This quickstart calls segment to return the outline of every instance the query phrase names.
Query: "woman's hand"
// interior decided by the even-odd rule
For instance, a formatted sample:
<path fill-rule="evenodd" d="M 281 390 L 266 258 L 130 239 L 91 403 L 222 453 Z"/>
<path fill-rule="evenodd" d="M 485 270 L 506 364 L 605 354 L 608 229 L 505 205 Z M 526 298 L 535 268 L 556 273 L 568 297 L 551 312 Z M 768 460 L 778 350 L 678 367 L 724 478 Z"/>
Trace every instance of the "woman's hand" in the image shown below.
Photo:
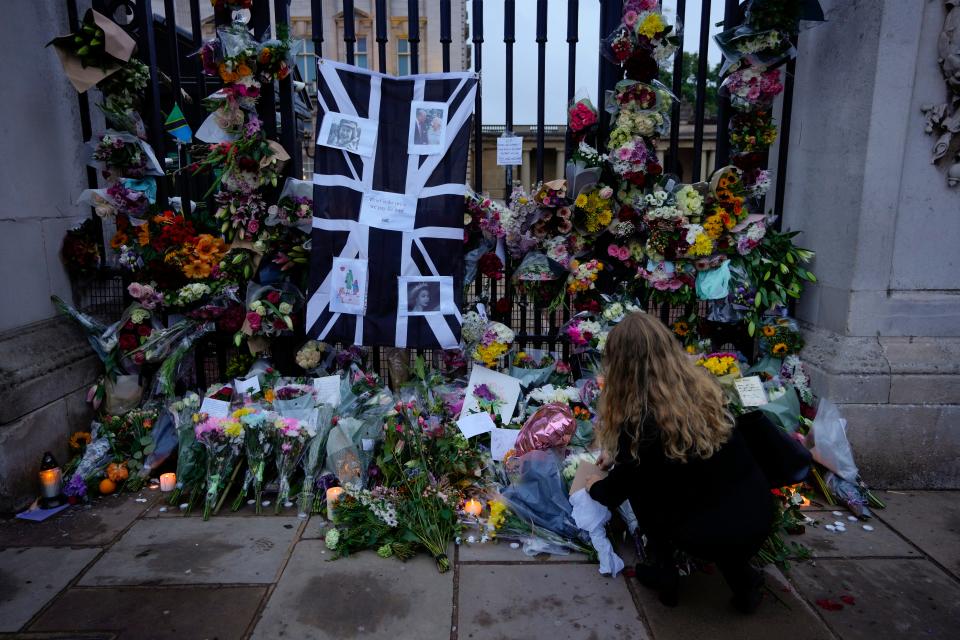
<path fill-rule="evenodd" d="M 609 454 L 605 451 L 602 451 L 597 459 L 597 466 L 604 471 L 608 471 L 613 465 L 614 457 Z"/>
<path fill-rule="evenodd" d="M 587 478 L 585 483 L 585 487 L 589 493 L 589 491 L 594 483 L 605 478 L 607 474 L 603 473 L 594 473 Z"/>

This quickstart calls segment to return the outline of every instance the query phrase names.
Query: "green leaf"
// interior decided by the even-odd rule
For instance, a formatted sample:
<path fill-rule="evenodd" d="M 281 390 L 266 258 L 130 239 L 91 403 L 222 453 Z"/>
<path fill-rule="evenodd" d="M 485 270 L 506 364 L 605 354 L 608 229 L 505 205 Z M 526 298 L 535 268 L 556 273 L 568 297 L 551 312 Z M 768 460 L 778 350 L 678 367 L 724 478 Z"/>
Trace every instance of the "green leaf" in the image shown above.
<path fill-rule="evenodd" d="M 755 321 L 751 320 L 748 326 L 748 332 L 750 336 L 754 335 L 756 329 L 756 325 Z"/>
<path fill-rule="evenodd" d="M 144 436 L 139 439 L 140 444 L 143 445 L 147 445 L 152 444 L 153 440 L 152 436 L 147 435 L 149 436 Z"/>
<path fill-rule="evenodd" d="M 138 451 L 134 452 L 132 457 L 136 460 L 140 460 L 143 456 L 142 452 Z"/>

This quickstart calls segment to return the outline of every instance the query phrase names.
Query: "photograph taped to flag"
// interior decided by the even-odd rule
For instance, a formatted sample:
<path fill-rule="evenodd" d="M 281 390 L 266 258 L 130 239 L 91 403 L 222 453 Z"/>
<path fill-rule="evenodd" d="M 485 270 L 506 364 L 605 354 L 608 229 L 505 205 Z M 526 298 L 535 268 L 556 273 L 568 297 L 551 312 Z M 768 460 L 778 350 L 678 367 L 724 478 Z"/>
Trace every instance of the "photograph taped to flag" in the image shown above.
<path fill-rule="evenodd" d="M 374 120 L 359 118 L 339 113 L 329 112 L 323 116 L 316 144 L 347 150 L 365 157 L 373 157 L 377 138 L 378 123 Z"/>
<path fill-rule="evenodd" d="M 478 78 L 473 72 L 405 76 L 398 78 L 328 60 L 318 60 L 318 118 L 334 113 L 377 122 L 377 138 L 372 157 L 364 157 L 350 150 L 317 144 L 314 162 L 314 209 L 307 318 L 307 335 L 324 341 L 358 345 L 424 348 L 453 348 L 459 344 L 463 295 L 463 222 L 466 169 Z M 333 258 L 367 260 L 367 291 L 365 313 L 359 316 L 331 310 Z M 414 103 L 443 104 L 442 144 L 435 155 L 409 155 L 409 133 L 416 115 Z M 410 315 L 408 307 L 400 314 L 399 277 L 433 283 L 438 290 L 440 311 Z M 449 284 L 438 285 L 442 276 Z"/>
<path fill-rule="evenodd" d="M 457 308 L 454 298 L 453 278 L 448 276 L 399 276 L 398 281 L 398 313 L 402 315 L 415 316 L 419 315 L 450 314 L 456 313 Z"/>

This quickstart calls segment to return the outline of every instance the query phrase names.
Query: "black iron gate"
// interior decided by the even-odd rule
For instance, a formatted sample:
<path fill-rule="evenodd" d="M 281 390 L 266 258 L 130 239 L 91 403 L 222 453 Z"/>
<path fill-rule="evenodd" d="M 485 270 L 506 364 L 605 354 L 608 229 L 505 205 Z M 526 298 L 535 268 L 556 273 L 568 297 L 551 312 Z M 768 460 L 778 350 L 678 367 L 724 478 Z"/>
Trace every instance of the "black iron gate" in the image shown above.
<path fill-rule="evenodd" d="M 161 106 L 184 96 L 183 111 L 195 131 L 205 116 L 201 100 L 219 86 L 219 81 L 204 76 L 198 51 L 202 45 L 204 20 L 199 0 L 94 0 L 93 7 L 118 22 L 137 40 L 137 56 L 151 69 L 147 95 L 149 141 L 159 158 L 167 158 L 168 145 L 165 137 Z M 489 0 L 503 3 L 502 34 L 485 31 L 484 0 L 469 0 L 472 18 L 469 29 L 452 23 L 454 0 L 409 0 L 407 8 L 409 71 L 420 72 L 420 3 L 439 3 L 439 40 L 444 71 L 450 71 L 454 27 L 464 28 L 464 41 L 470 42 L 473 70 L 484 73 L 487 82 L 505 82 L 505 130 L 514 129 L 514 45 L 516 41 L 516 0 Z M 258 110 L 268 136 L 280 141 L 292 158 L 285 170 L 289 176 L 302 177 L 302 124 L 296 113 L 312 109 L 312 98 L 304 91 L 294 92 L 300 72 L 295 65 L 292 76 L 262 86 Z M 684 56 L 698 54 L 693 120 L 693 180 L 708 176 L 712 168 L 702 166 L 701 157 L 707 130 L 706 107 L 711 0 L 676 0 L 664 4 L 675 9 L 676 20 L 682 25 L 690 11 L 701 12 L 696 51 L 676 51 L 672 72 L 673 93 L 680 97 Z M 511 321 L 521 347 L 530 345 L 560 351 L 556 338 L 560 324 L 567 319 L 567 311 L 546 311 L 513 294 L 509 274 L 500 282 L 477 280 L 476 295 L 506 296 L 513 301 Z M 554 177 L 545 174 L 546 47 L 549 35 L 547 18 L 548 0 L 521 0 L 536 3 L 535 39 L 537 46 L 536 182 Z M 565 38 L 568 48 L 566 100 L 574 96 L 580 8 L 588 3 L 599 3 L 601 39 L 620 23 L 622 0 L 566 0 L 567 17 Z M 324 15 L 325 0 L 311 0 L 311 33 L 315 56 L 322 57 L 332 43 L 325 42 L 323 23 L 341 18 L 346 63 L 354 64 L 358 54 L 355 0 L 337 0 L 333 4 L 342 10 L 336 15 Z M 290 0 L 253 0 L 249 24 L 257 40 L 290 26 Z M 206 191 L 205 178 L 179 174 L 158 179 L 158 204 L 163 207 L 176 194 L 186 201 Z M 198 383 L 223 375 L 226 361 L 227 341 L 213 339 L 198 350 Z M 795 65 L 791 59 L 787 66 L 778 158 L 768 164 L 781 176 L 785 174 Z M 374 36 L 378 69 L 385 73 L 388 66 L 387 0 L 368 0 L 375 12 Z M 472 167 L 472 188 L 483 191 L 483 116 L 480 90 L 476 96 Z M 730 105 L 722 97 L 718 100 L 715 167 L 728 163 L 727 123 Z M 681 111 L 684 106 L 679 100 L 673 107 L 668 147 L 664 151 L 667 170 L 678 171 Z M 487 35 L 502 39 L 506 52 L 504 69 L 483 69 L 483 48 Z M 598 55 L 598 101 L 622 76 L 621 70 Z M 93 138 L 88 95 L 78 95 L 83 141 Z M 737 0 L 724 0 L 724 29 L 740 23 L 742 9 Z M 654 310 L 666 323 L 689 314 L 692 309 L 661 305 Z M 71 31 L 78 26 L 77 1 L 67 0 Z M 779 211 L 784 199 L 784 182 L 778 179 L 773 208 Z M 231 24 L 232 17 L 229 11 L 215 10 L 214 25 Z M 177 9 L 187 6 L 190 26 L 177 25 Z M 511 166 L 503 174 L 508 193 L 514 182 Z M 98 187 L 95 169 L 87 168 L 89 187 Z M 608 123 L 601 119 L 598 140 L 606 140 Z M 384 369 L 378 349 L 372 354 L 379 369 Z M 181 166 L 189 162 L 182 148 L 178 160 Z M 572 150 L 568 134 L 565 147 L 567 157 Z M 162 3 L 163 15 L 155 15 L 155 6 Z"/>

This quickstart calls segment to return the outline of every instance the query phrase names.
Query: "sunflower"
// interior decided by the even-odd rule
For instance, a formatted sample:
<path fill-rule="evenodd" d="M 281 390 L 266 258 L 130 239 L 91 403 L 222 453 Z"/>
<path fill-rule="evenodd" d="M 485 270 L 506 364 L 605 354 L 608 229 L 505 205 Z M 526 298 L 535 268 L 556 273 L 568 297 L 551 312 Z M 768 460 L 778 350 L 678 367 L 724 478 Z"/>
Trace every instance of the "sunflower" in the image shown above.
<path fill-rule="evenodd" d="M 784 354 L 788 351 L 788 347 L 786 343 L 781 342 L 775 344 L 772 348 L 772 353 L 775 355 L 780 355 Z"/>
<path fill-rule="evenodd" d="M 678 321 L 673 324 L 673 330 L 676 335 L 681 337 L 685 337 L 689 332 L 689 326 L 686 322 L 682 321 Z"/>
<path fill-rule="evenodd" d="M 773 326 L 767 325 L 762 328 L 762 332 L 764 336 L 769 338 L 774 336 L 777 330 Z"/>
<path fill-rule="evenodd" d="M 69 444 L 70 448 L 76 450 L 82 450 L 92 442 L 92 435 L 88 432 L 77 431 L 70 437 Z"/>

